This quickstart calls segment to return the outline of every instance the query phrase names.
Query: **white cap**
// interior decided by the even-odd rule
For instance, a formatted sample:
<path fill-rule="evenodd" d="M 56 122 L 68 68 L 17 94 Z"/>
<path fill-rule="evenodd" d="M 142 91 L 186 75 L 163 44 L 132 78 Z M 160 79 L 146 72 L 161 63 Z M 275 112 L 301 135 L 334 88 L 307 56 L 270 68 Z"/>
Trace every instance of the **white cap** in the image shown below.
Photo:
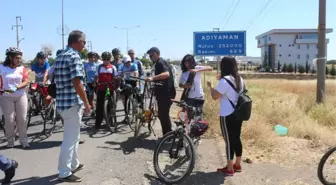
<path fill-rule="evenodd" d="M 129 55 L 125 55 L 124 57 L 123 55 L 122 62 L 124 63 L 131 62 L 132 61 Z"/>

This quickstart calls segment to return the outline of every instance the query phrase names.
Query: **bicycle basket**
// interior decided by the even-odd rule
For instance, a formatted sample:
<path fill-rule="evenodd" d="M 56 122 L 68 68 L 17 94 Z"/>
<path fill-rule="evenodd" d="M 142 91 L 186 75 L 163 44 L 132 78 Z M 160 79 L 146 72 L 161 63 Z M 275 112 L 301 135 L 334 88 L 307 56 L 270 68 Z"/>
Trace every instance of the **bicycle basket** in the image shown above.
<path fill-rule="evenodd" d="M 208 127 L 208 122 L 204 120 L 200 120 L 196 122 L 195 122 L 191 127 L 190 131 L 192 135 L 198 137 L 202 135 L 207 131 Z"/>

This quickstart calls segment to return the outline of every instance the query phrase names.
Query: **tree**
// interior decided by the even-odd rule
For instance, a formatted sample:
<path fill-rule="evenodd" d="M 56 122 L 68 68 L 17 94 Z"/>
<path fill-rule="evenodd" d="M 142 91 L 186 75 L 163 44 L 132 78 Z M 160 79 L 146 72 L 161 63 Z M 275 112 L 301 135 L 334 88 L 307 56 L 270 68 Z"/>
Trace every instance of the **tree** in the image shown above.
<path fill-rule="evenodd" d="M 297 64 L 295 63 L 294 70 L 295 74 L 297 71 Z"/>
<path fill-rule="evenodd" d="M 303 65 L 299 65 L 298 68 L 298 72 L 301 74 L 305 72 L 305 67 Z"/>
<path fill-rule="evenodd" d="M 292 63 L 291 63 L 288 65 L 287 72 L 291 73 L 294 72 L 294 67 Z"/>
<path fill-rule="evenodd" d="M 330 71 L 330 75 L 335 76 L 336 76 L 336 71 L 335 64 L 333 64 Z"/>
<path fill-rule="evenodd" d="M 88 50 L 85 48 L 84 48 L 81 53 L 81 58 L 85 60 L 89 57 L 87 57 L 88 53 Z"/>
<path fill-rule="evenodd" d="M 281 69 L 281 65 L 279 61 L 278 63 L 278 71 L 279 73 Z"/>
<path fill-rule="evenodd" d="M 264 58 L 263 67 L 266 67 L 268 64 L 267 60 L 268 58 L 267 52 L 265 50 Z"/>
<path fill-rule="evenodd" d="M 52 45 L 42 45 L 41 47 L 41 51 L 47 55 L 49 56 L 53 56 L 52 55 L 54 49 Z"/>
<path fill-rule="evenodd" d="M 146 68 L 147 70 L 151 65 L 152 67 L 152 63 L 149 59 L 145 58 L 141 58 L 140 60 L 142 63 Z"/>
<path fill-rule="evenodd" d="M 287 72 L 287 64 L 285 62 L 282 69 L 283 72 Z"/>
<path fill-rule="evenodd" d="M 326 73 L 324 74 L 329 75 L 329 69 L 327 65 L 326 68 Z"/>
<path fill-rule="evenodd" d="M 326 65 L 327 64 L 336 64 L 336 60 L 331 60 L 327 61 Z"/>
<path fill-rule="evenodd" d="M 305 69 L 306 73 L 309 73 L 309 69 L 310 67 L 308 63 L 308 60 L 306 60 L 306 65 Z"/>
<path fill-rule="evenodd" d="M 53 65 L 55 61 L 55 58 L 49 57 L 48 60 L 50 65 Z"/>

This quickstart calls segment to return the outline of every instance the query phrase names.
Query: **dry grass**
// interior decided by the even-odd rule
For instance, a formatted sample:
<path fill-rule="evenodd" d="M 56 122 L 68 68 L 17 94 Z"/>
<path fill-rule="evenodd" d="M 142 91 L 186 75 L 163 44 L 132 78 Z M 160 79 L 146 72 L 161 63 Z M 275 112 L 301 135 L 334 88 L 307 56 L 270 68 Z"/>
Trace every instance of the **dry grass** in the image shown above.
<path fill-rule="evenodd" d="M 273 79 L 269 80 L 261 79 L 256 80 L 246 80 L 249 93 L 253 101 L 253 107 L 251 120 L 244 122 L 242 137 L 244 145 L 244 155 L 254 160 L 261 161 L 265 161 L 289 165 L 292 164 L 305 164 L 309 165 L 317 163 L 323 150 L 329 146 L 335 145 L 336 141 L 336 81 L 327 81 L 326 90 L 327 99 L 325 105 L 316 105 L 315 102 L 316 81 L 299 81 L 279 80 Z M 213 102 L 206 87 L 206 100 L 205 107 L 206 119 L 213 125 L 207 136 L 220 136 L 219 122 L 218 118 L 219 102 Z M 274 131 L 275 124 L 281 124 L 289 129 L 287 136 L 283 137 L 277 136 Z M 208 77 L 213 79 L 215 81 L 214 77 Z"/>

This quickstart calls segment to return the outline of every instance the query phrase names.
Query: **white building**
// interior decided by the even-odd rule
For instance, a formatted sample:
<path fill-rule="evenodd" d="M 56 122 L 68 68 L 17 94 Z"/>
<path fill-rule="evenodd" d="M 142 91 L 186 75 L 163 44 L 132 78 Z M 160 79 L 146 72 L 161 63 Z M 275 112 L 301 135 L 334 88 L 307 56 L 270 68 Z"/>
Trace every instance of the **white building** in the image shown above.
<path fill-rule="evenodd" d="M 257 57 L 245 56 L 238 56 L 236 57 L 235 57 L 238 64 L 256 64 L 260 65 L 262 62 L 260 61 L 262 61 L 261 57 Z"/>
<path fill-rule="evenodd" d="M 278 62 L 282 65 L 285 63 L 289 64 L 290 63 L 300 65 L 305 65 L 307 61 L 310 65 L 314 59 L 317 58 L 318 51 L 317 47 L 318 41 L 318 29 L 274 29 L 255 37 L 258 41 L 258 48 L 261 48 L 261 60 L 262 62 L 266 59 L 271 68 L 277 68 Z M 332 33 L 334 29 L 327 29 L 325 33 Z M 329 42 L 329 39 L 326 39 L 326 46 Z"/>

